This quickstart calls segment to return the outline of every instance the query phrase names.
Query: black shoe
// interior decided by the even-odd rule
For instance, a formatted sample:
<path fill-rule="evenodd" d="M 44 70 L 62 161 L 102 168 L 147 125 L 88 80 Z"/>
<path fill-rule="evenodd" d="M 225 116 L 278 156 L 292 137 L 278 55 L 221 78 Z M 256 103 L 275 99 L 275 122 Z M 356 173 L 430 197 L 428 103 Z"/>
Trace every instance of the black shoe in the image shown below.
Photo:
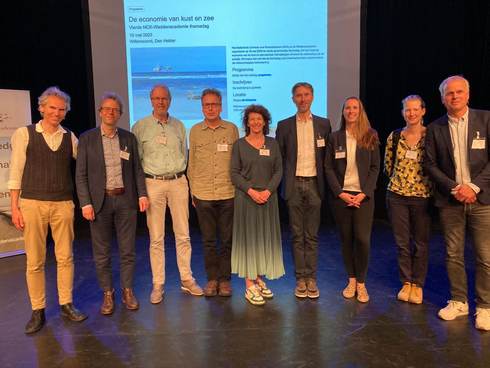
<path fill-rule="evenodd" d="M 78 310 L 76 309 L 72 303 L 68 303 L 60 306 L 61 310 L 61 315 L 75 322 L 80 322 L 88 318 L 87 317 L 87 316 L 82 313 Z"/>
<path fill-rule="evenodd" d="M 39 309 L 37 310 L 33 310 L 31 318 L 27 324 L 25 328 L 25 333 L 28 334 L 32 334 L 40 330 L 44 326 L 45 322 L 45 310 L 43 309 Z"/>

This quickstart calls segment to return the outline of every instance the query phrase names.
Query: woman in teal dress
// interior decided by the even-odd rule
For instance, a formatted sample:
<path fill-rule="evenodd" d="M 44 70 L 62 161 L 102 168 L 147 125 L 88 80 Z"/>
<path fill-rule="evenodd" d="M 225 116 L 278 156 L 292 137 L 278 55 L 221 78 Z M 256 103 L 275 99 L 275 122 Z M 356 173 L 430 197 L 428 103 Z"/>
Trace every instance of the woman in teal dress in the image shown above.
<path fill-rule="evenodd" d="M 246 286 L 245 299 L 254 305 L 265 305 L 265 299 L 272 298 L 273 294 L 261 277 L 276 279 L 285 274 L 284 270 L 277 195 L 277 189 L 282 176 L 282 162 L 278 144 L 274 139 L 267 136 L 271 119 L 269 111 L 261 105 L 250 105 L 243 112 L 243 125 L 247 136 L 238 140 L 233 146 L 231 166 L 231 179 L 236 189 L 235 196 L 233 230 L 232 257 L 232 272 L 245 279 Z"/>

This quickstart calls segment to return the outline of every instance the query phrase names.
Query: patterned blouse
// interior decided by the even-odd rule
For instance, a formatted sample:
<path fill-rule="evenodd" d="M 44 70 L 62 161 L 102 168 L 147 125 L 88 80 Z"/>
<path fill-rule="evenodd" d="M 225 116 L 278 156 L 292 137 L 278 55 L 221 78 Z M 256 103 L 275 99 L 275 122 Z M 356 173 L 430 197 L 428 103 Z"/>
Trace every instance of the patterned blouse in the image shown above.
<path fill-rule="evenodd" d="M 410 148 L 402 134 L 400 137 L 396 153 L 396 160 L 393 160 L 393 131 L 387 139 L 384 162 L 384 170 L 389 179 L 388 190 L 403 196 L 410 196 L 427 198 L 431 196 L 431 184 L 427 176 L 424 174 L 422 165 L 425 153 L 424 147 L 425 145 L 425 136 L 422 137 L 415 147 Z"/>

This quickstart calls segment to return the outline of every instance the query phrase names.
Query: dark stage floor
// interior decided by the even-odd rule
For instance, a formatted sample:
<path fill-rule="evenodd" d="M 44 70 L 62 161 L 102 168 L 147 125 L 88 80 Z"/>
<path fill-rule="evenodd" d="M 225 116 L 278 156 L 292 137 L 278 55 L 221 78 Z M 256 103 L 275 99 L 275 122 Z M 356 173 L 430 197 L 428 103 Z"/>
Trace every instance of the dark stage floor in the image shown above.
<path fill-rule="evenodd" d="M 243 281 L 233 278 L 234 296 L 230 298 L 191 297 L 180 292 L 172 239 L 168 238 L 167 255 L 167 281 L 164 301 L 158 305 L 150 305 L 151 276 L 147 246 L 148 240 L 144 234 L 138 238 L 137 274 L 135 278 L 135 291 L 141 303 L 140 311 L 132 312 L 122 307 L 118 290 L 116 312 L 108 318 L 97 313 L 102 297 L 97 285 L 89 240 L 77 240 L 74 245 L 76 265 L 74 298 L 77 306 L 89 315 L 89 319 L 80 324 L 65 322 L 58 314 L 55 264 L 50 246 L 47 268 L 48 305 L 46 326 L 34 336 L 25 336 L 23 330 L 30 313 L 25 283 L 25 256 L 19 256 L 0 260 L 0 367 L 246 367 L 490 367 L 490 332 L 484 333 L 474 329 L 474 302 L 470 306 L 472 315 L 452 322 L 438 320 L 437 312 L 449 297 L 444 262 L 444 247 L 440 236 L 435 234 L 431 243 L 431 259 L 424 304 L 419 306 L 399 302 L 394 298 L 399 288 L 394 244 L 389 228 L 380 222 L 375 227 L 367 286 L 372 300 L 364 305 L 352 300 L 345 300 L 341 294 L 345 279 L 338 241 L 334 231 L 328 228 L 322 229 L 319 268 L 319 284 L 321 295 L 318 300 L 298 300 L 293 294 L 294 280 L 289 242 L 283 242 L 287 276 L 269 283 L 276 296 L 263 307 L 250 306 L 243 297 Z M 202 285 L 206 282 L 198 231 L 194 231 L 192 238 L 194 248 L 193 259 L 194 275 Z M 473 286 L 473 273 L 471 268 L 469 280 Z"/>

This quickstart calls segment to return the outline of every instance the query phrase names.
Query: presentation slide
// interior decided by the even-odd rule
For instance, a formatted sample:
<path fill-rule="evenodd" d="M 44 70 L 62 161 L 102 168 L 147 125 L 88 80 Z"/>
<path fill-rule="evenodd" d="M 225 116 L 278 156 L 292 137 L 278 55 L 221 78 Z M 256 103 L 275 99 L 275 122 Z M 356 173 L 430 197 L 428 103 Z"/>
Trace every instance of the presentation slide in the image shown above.
<path fill-rule="evenodd" d="M 299 6 L 297 0 L 284 0 L 280 2 L 269 0 L 250 0 L 243 2 L 212 0 L 204 2 L 195 0 L 168 3 L 149 0 L 124 0 L 124 24 L 130 125 L 152 112 L 149 93 L 153 85 L 160 83 L 168 86 L 172 95 L 171 114 L 183 121 L 188 128 L 202 120 L 200 97 L 205 88 L 217 88 L 222 94 L 222 118 L 240 124 L 242 110 L 249 104 L 262 104 L 270 110 L 274 125 L 279 120 L 295 113 L 295 107 L 291 99 L 291 88 L 297 81 L 307 81 L 313 84 L 315 100 L 312 110 L 316 115 L 327 116 L 328 24 L 328 2 L 324 0 L 313 0 Z"/>

